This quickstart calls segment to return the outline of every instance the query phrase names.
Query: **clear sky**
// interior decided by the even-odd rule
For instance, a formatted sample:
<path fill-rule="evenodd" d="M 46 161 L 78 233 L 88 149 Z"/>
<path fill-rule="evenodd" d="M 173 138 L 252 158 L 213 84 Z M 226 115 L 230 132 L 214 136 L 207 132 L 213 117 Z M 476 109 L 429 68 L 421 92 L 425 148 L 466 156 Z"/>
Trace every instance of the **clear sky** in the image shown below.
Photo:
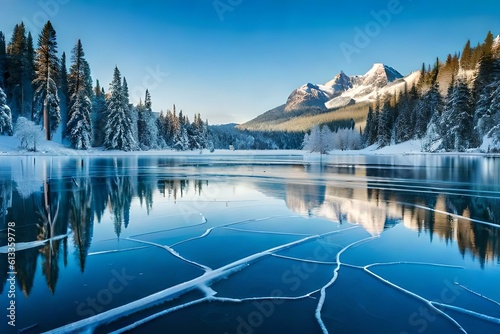
<path fill-rule="evenodd" d="M 138 101 L 147 87 L 151 91 L 154 111 L 171 109 L 174 104 L 192 118 L 193 113 L 200 113 L 212 124 L 246 121 L 285 102 L 289 94 L 303 83 L 326 83 L 342 70 L 348 75 L 365 74 L 374 62 L 381 62 L 393 67 L 404 75 L 420 68 L 422 62 L 433 63 L 436 56 L 444 59 L 448 53 L 461 50 L 468 38 L 474 45 L 482 40 L 490 29 L 495 35 L 500 34 L 500 0 L 454 1 L 424 0 L 169 0 L 0 0 L 0 29 L 10 41 L 14 25 L 23 21 L 36 39 L 46 20 L 50 18 L 57 33 L 60 53 L 66 51 L 69 61 L 71 51 L 77 40 L 81 39 L 92 70 L 93 80 L 98 79 L 107 91 L 115 64 L 127 79 L 133 100 Z"/>

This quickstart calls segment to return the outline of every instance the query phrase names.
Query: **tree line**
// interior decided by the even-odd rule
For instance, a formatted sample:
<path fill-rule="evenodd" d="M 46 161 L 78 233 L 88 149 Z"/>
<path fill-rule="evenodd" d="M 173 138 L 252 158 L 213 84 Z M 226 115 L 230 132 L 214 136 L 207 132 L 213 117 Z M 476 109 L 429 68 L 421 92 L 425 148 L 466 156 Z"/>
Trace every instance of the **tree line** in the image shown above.
<path fill-rule="evenodd" d="M 423 151 L 464 151 L 481 147 L 488 143 L 487 151 L 497 151 L 500 147 L 500 45 L 495 45 L 493 35 L 490 31 L 484 41 L 474 48 L 467 42 L 461 55 L 449 55 L 443 64 L 438 58 L 432 69 L 423 64 L 419 81 L 397 95 L 389 95 L 378 97 L 374 105 L 369 108 L 363 139 L 366 146 L 377 144 L 381 147 L 421 138 Z M 441 92 L 441 87 L 445 84 L 449 85 L 445 93 Z"/>
<path fill-rule="evenodd" d="M 0 31 L 0 134 L 12 136 L 16 132 L 26 149 L 36 150 L 36 143 L 42 135 L 47 140 L 56 140 L 68 143 L 72 148 L 86 150 L 92 147 L 102 147 L 109 150 L 123 150 L 127 151 L 169 148 L 180 150 L 199 149 L 209 147 L 208 134 L 208 121 L 204 121 L 200 114 L 196 114 L 192 122 L 181 110 L 177 116 L 175 105 L 172 111 L 168 110 L 166 114 L 153 112 L 150 92 L 146 89 L 144 99 L 134 106 L 130 101 L 127 81 L 115 66 L 112 82 L 107 93 L 100 85 L 98 79 L 94 88 L 89 64 L 86 59 L 82 43 L 79 39 L 71 53 L 70 68 L 66 68 L 66 56 L 64 52 L 59 59 L 56 32 L 49 20 L 41 31 L 35 48 L 31 32 L 27 32 L 24 23 L 16 25 L 9 43 L 6 43 L 5 35 Z"/>

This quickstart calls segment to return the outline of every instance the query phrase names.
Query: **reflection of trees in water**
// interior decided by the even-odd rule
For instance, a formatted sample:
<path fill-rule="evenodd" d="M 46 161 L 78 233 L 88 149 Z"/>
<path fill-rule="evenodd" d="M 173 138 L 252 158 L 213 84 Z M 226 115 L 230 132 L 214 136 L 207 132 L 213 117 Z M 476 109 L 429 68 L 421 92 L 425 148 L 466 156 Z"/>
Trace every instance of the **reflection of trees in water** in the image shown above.
<path fill-rule="evenodd" d="M 7 218 L 9 208 L 12 207 L 12 180 L 0 180 L 0 229 L 6 229 L 8 221 Z"/>
<path fill-rule="evenodd" d="M 63 244 L 63 240 L 52 240 L 52 238 L 67 234 L 68 224 L 67 197 L 63 199 L 65 192 L 64 186 L 60 181 L 45 180 L 43 187 L 42 201 L 37 211 L 39 216 L 38 233 L 37 240 L 41 241 L 48 240 L 43 247 L 39 249 L 42 259 L 42 271 L 46 279 L 49 288 L 54 294 L 59 274 L 59 263 L 60 249 Z M 63 253 L 65 259 L 67 254 Z"/>
<path fill-rule="evenodd" d="M 113 215 L 115 232 L 118 238 L 120 237 L 123 225 L 126 229 L 130 222 L 130 211 L 132 199 L 134 195 L 132 183 L 129 176 L 118 176 L 109 177 L 107 181 L 109 197 L 109 202 L 111 206 L 111 211 Z"/>
<path fill-rule="evenodd" d="M 489 261 L 494 261 L 500 259 L 500 245 L 498 241 L 500 237 L 500 222 L 493 213 L 500 205 L 500 199 L 444 194 L 439 195 L 433 194 L 420 194 L 408 199 L 409 195 L 405 195 L 405 201 L 411 201 L 423 207 L 410 207 L 408 211 L 411 219 L 405 219 L 405 223 L 408 227 L 428 232 L 431 239 L 437 237 L 442 239 L 448 243 L 455 241 L 462 255 L 469 253 L 480 261 L 482 266 Z M 473 222 L 475 220 L 499 225 L 499 227 Z"/>
<path fill-rule="evenodd" d="M 174 201 L 174 202 L 188 195 L 191 185 L 195 196 L 202 196 L 203 188 L 208 186 L 208 180 L 194 179 L 195 180 L 183 179 L 161 179 L 154 182 L 160 194 L 164 197 Z M 153 184 L 148 182 L 142 184 L 142 187 L 148 187 Z M 141 187 L 141 184 L 138 186 Z"/>
<path fill-rule="evenodd" d="M 179 198 L 183 198 L 189 187 L 189 181 L 186 179 L 167 179 L 158 181 L 158 187 L 160 194 L 166 197 L 175 201 Z"/>
<path fill-rule="evenodd" d="M 366 173 L 371 187 L 380 188 L 381 196 L 386 200 L 392 197 L 398 203 L 411 203 L 416 205 L 403 205 L 403 221 L 407 227 L 429 233 L 431 240 L 437 236 L 447 242 L 457 241 L 460 252 L 464 255 L 469 252 L 480 261 L 483 266 L 486 261 L 493 261 L 499 258 L 500 254 L 499 240 L 500 234 L 500 198 L 482 194 L 481 192 L 487 190 L 498 191 L 495 187 L 498 183 L 498 164 L 492 165 L 485 159 L 459 159 L 452 157 L 442 157 L 440 168 L 427 168 L 418 166 L 413 168 L 367 168 Z M 414 187 L 414 191 L 407 192 L 384 188 L 399 188 L 393 185 L 387 186 L 376 180 L 390 181 L 391 185 L 393 180 L 403 181 L 401 185 L 407 187 Z M 499 225 L 499 227 L 490 226 L 485 224 L 473 223 L 470 219 Z M 434 184 L 430 180 L 441 180 Z"/>
<path fill-rule="evenodd" d="M 27 242 L 37 240 L 38 232 L 38 228 L 36 224 L 38 219 L 36 213 L 38 205 L 37 204 L 41 199 L 41 193 L 35 193 L 26 198 L 16 191 L 12 192 L 12 205 L 8 210 L 7 221 L 11 221 L 16 222 L 16 242 Z M 37 260 L 39 256 L 39 252 L 37 248 L 16 252 L 16 279 L 23 292 L 26 296 L 30 294 L 33 284 L 34 277 L 37 266 Z M 2 281 L 5 282 L 3 276 L 6 280 L 7 266 L 4 271 L 2 267 Z M 4 263 L 8 263 L 6 254 L 1 254 L 5 260 Z"/>
<path fill-rule="evenodd" d="M 484 196 L 470 196 L 432 191 L 433 187 L 437 189 L 444 186 L 425 182 L 430 172 L 423 168 L 376 168 L 345 165 L 341 166 L 307 167 L 293 167 L 293 176 L 303 175 L 304 184 L 292 181 L 288 184 L 268 182 L 254 183 L 257 187 L 270 196 L 285 199 L 290 209 L 306 214 L 322 216 L 337 221 L 348 221 L 364 225 L 368 230 L 380 233 L 396 221 L 401 221 L 409 228 L 428 233 L 431 239 L 440 238 L 450 243 L 456 242 L 462 255 L 470 253 L 482 264 L 500 258 L 500 228 L 470 222 L 467 218 L 500 224 L 500 199 Z M 42 163 L 31 161 L 37 167 L 29 166 L 23 159 L 23 168 L 16 172 L 16 179 L 22 180 L 22 170 L 29 171 L 30 183 L 23 181 L 21 192 L 17 191 L 17 181 L 5 180 L 0 182 L 0 225 L 3 229 L 7 221 L 16 221 L 16 238 L 18 242 L 29 242 L 45 240 L 72 232 L 72 242 L 75 248 L 75 256 L 83 273 L 92 239 L 95 220 L 100 224 L 106 210 L 110 211 L 117 238 L 129 224 L 132 199 L 137 198 L 149 214 L 153 207 L 154 194 L 158 192 L 164 197 L 176 201 L 187 195 L 202 196 L 203 189 L 208 185 L 208 181 L 196 179 L 161 178 L 152 173 L 131 174 L 129 169 L 137 167 L 137 161 L 126 159 L 95 159 L 77 168 L 72 178 L 36 179 Z M 47 242 L 44 246 L 17 252 L 16 268 L 18 284 L 26 295 L 30 294 L 40 257 L 43 274 L 50 290 L 55 291 L 61 264 L 67 265 L 68 247 L 68 238 Z M 475 184 L 492 184 L 484 179 L 478 179 L 477 169 L 481 167 L 469 162 L 464 169 L 451 164 L 441 170 L 442 175 L 430 179 L 443 179 L 447 182 L 469 182 L 464 189 L 473 193 Z M 0 254 L 0 289 L 4 288 L 7 277 L 6 254 Z M 411 186 L 425 186 L 425 191 L 401 191 L 393 180 L 404 181 L 398 185 Z M 340 178 L 340 185 L 327 180 L 332 175 Z M 71 160 L 70 170 L 74 171 L 74 161 Z M 99 175 L 94 175 L 89 171 L 97 171 Z M 319 175 L 318 179 L 310 178 Z"/>
<path fill-rule="evenodd" d="M 145 205 L 148 216 L 153 207 L 153 198 L 155 189 L 157 184 L 156 177 L 149 175 L 143 175 L 138 177 L 137 193 L 140 203 L 141 207 Z"/>
<path fill-rule="evenodd" d="M 327 177 L 326 188 L 306 180 L 317 175 L 307 167 L 294 173 L 295 177 L 303 174 L 302 181 L 291 182 L 286 185 L 286 203 L 289 208 L 302 214 L 312 214 L 336 221 L 342 221 L 345 217 L 352 223 L 363 225 L 370 233 L 379 234 L 399 220 L 408 228 L 427 233 L 431 240 L 438 237 L 448 243 L 456 242 L 462 255 L 469 253 L 483 265 L 489 261 L 500 261 L 500 199 L 489 193 L 480 193 L 486 191 L 498 192 L 498 164 L 485 168 L 481 159 L 463 160 L 445 157 L 440 168 L 427 168 L 418 166 L 399 166 L 374 164 L 355 168 L 349 166 L 326 166 L 321 170 Z M 328 175 L 333 175 L 340 180 L 346 179 L 354 183 L 352 187 L 347 186 L 342 182 L 337 185 L 328 182 Z M 258 185 L 268 195 L 275 193 L 268 184 L 266 187 Z M 471 222 L 475 220 L 499 225 L 499 227 Z M 276 183 L 275 188 L 282 187 Z M 433 183 L 432 180 L 441 180 Z"/>
<path fill-rule="evenodd" d="M 8 219 L 7 217 L 9 209 L 12 207 L 12 180 L 0 180 L 0 232 L 0 240 L 7 240 L 7 227 Z M 7 278 L 8 267 L 7 256 L 6 254 L 0 254 L 0 282 L 5 282 Z M 0 284 L 0 294 L 3 294 L 4 284 Z"/>
<path fill-rule="evenodd" d="M 192 185 L 196 195 L 201 195 L 203 188 L 209 182 L 201 180 L 190 181 L 186 179 L 170 179 L 158 181 L 158 177 L 148 174 L 135 176 L 130 174 L 128 169 L 135 163 L 127 159 L 95 159 L 92 166 L 88 166 L 89 161 L 78 165 L 75 171 L 75 162 L 71 159 L 66 167 L 76 174 L 71 177 L 50 179 L 45 177 L 49 172 L 50 164 L 39 163 L 38 167 L 28 166 L 23 159 L 23 169 L 31 171 L 27 176 L 31 179 L 30 191 L 26 191 L 28 182 L 23 181 L 21 192 L 17 191 L 15 181 L 7 180 L 0 180 L 0 228 L 4 229 L 9 221 L 16 221 L 16 241 L 22 243 L 49 240 L 42 246 L 29 248 L 16 253 L 16 262 L 17 282 L 27 297 L 33 288 L 35 274 L 40 260 L 42 272 L 50 291 L 55 292 L 61 265 L 67 266 L 68 248 L 68 238 L 50 240 L 55 237 L 66 236 L 71 229 L 76 259 L 82 272 L 84 272 L 88 253 L 92 241 L 95 219 L 100 224 L 106 210 L 110 210 L 117 237 L 120 237 L 123 228 L 127 228 L 130 223 L 130 213 L 132 200 L 136 197 L 145 205 L 148 214 L 152 210 L 154 194 L 158 190 L 163 194 L 176 200 L 185 196 Z M 2 292 L 7 280 L 7 254 L 0 254 L 0 292 Z M 89 170 L 100 170 L 99 176 L 92 176 Z M 23 179 L 22 170 L 17 178 Z M 29 163 L 37 164 L 33 159 Z M 37 173 L 31 172 L 36 169 Z"/>
<path fill-rule="evenodd" d="M 194 191 L 197 196 L 201 196 L 202 194 L 203 188 L 205 186 L 203 185 L 208 186 L 208 180 L 204 181 L 199 179 L 194 181 Z"/>
<path fill-rule="evenodd" d="M 92 205 L 92 188 L 90 180 L 86 177 L 81 177 L 73 179 L 75 185 L 71 191 L 70 196 L 69 222 L 73 233 L 74 244 L 76 249 L 78 260 L 82 274 L 84 271 L 86 259 L 90 247 L 93 234 L 94 212 Z"/>
<path fill-rule="evenodd" d="M 92 201 L 92 206 L 95 212 L 95 214 L 98 223 L 100 223 L 108 204 L 109 198 L 107 183 L 107 177 L 92 177 L 90 181 L 91 184 L 92 196 L 90 197 Z"/>

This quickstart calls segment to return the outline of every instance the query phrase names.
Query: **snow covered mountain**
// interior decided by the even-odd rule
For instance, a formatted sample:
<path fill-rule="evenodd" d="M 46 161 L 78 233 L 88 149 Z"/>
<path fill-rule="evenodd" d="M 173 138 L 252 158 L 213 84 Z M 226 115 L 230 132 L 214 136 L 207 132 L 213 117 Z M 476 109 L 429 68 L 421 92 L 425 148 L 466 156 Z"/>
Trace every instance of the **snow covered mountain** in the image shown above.
<path fill-rule="evenodd" d="M 325 109 L 325 105 L 328 101 L 332 99 L 336 93 L 335 89 L 322 85 L 316 85 L 309 83 L 295 90 L 289 97 L 286 104 L 285 108 L 285 112 L 291 112 L 301 110 L 314 108 Z"/>
<path fill-rule="evenodd" d="M 495 49 L 500 47 L 500 35 L 498 35 L 494 40 L 493 44 L 493 48 Z"/>
<path fill-rule="evenodd" d="M 344 72 L 340 72 L 335 78 L 323 85 L 317 85 L 309 83 L 293 91 L 289 97 L 285 106 L 285 112 L 291 112 L 304 110 L 314 108 L 324 110 L 341 107 L 372 99 L 376 92 L 391 86 L 403 77 L 400 73 L 391 67 L 377 62 L 365 75 L 359 76 L 347 76 Z"/>

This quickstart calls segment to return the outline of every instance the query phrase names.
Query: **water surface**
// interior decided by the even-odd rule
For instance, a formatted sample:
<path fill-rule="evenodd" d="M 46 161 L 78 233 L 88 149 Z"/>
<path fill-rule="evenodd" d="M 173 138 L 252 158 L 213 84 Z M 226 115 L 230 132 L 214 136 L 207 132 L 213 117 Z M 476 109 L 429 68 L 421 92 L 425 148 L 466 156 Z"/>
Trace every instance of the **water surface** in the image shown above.
<path fill-rule="evenodd" d="M 0 308 L 6 310 L 10 301 L 8 297 L 7 229 L 9 221 L 16 224 L 16 328 L 9 327 L 5 318 L 0 325 L 1 333 L 32 332 L 106 332 L 164 333 L 500 333 L 500 159 L 457 156 L 330 156 L 318 161 L 304 161 L 302 156 L 202 156 L 196 157 L 146 157 L 74 158 L 28 157 L 4 158 L 0 164 Z"/>

